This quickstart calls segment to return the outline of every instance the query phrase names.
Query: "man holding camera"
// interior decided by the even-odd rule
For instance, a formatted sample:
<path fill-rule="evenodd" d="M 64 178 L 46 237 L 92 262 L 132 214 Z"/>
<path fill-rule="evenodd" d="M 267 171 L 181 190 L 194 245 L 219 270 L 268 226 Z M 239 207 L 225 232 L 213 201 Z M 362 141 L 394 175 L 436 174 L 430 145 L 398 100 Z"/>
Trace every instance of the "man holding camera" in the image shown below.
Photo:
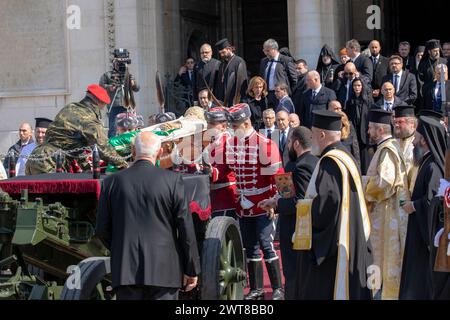
<path fill-rule="evenodd" d="M 108 138 L 112 137 L 116 135 L 115 121 L 116 117 L 119 113 L 126 112 L 135 107 L 134 100 L 132 92 L 138 92 L 140 88 L 139 87 L 131 74 L 129 73 L 127 65 L 131 63 L 128 50 L 121 48 L 114 50 L 113 69 L 103 74 L 98 83 L 107 90 L 111 100 L 108 110 L 109 114 L 109 125 Z"/>

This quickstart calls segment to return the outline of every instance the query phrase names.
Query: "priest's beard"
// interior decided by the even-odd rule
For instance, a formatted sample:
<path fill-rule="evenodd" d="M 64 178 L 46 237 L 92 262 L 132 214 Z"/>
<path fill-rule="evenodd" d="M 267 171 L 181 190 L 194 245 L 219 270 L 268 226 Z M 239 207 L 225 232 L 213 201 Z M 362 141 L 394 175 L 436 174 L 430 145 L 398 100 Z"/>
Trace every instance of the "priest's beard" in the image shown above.
<path fill-rule="evenodd" d="M 295 162 L 297 159 L 297 155 L 294 149 L 295 148 L 290 148 L 288 151 L 289 159 L 291 162 Z"/>
<path fill-rule="evenodd" d="M 395 129 L 394 127 L 394 134 L 396 138 L 401 139 L 405 139 L 411 137 L 414 133 L 414 129 L 407 128 L 403 130 L 401 129 Z"/>
<path fill-rule="evenodd" d="M 421 147 L 417 145 L 415 145 L 413 151 L 413 161 L 414 165 L 419 167 L 422 163 L 425 153 L 424 149 Z"/>
<path fill-rule="evenodd" d="M 201 60 L 205 63 L 208 63 L 211 59 L 212 58 L 205 58 Z"/>

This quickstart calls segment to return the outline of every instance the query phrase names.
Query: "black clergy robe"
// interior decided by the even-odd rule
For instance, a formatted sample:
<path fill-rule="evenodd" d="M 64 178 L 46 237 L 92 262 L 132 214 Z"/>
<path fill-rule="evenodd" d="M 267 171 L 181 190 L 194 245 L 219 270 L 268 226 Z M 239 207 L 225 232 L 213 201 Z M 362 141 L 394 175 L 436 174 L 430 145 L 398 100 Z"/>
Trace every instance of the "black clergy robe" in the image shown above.
<path fill-rule="evenodd" d="M 237 103 L 239 103 L 241 99 L 245 97 L 248 83 L 246 62 L 240 57 L 235 55 L 228 61 L 223 61 L 219 68 L 218 77 L 216 80 L 214 93 L 217 99 L 223 101 L 225 106 L 232 106 L 235 96 L 238 95 Z"/>
<path fill-rule="evenodd" d="M 334 298 L 335 278 L 338 252 L 339 230 L 340 208 L 342 200 L 342 174 L 336 162 L 329 158 L 324 158 L 321 162 L 315 183 L 317 194 L 312 203 L 312 245 L 311 250 L 305 251 L 299 256 L 298 279 L 298 288 L 296 299 L 330 300 Z M 360 211 L 360 205 L 354 181 L 350 175 L 350 210 L 349 273 L 349 299 L 371 299 L 371 293 L 367 286 L 367 269 L 373 262 L 370 241 L 366 241 Z M 348 154 L 347 149 L 339 142 L 329 146 L 323 151 L 322 155 L 335 148 L 344 151 Z"/>
<path fill-rule="evenodd" d="M 280 244 L 283 272 L 285 279 L 285 299 L 290 300 L 294 298 L 297 274 L 298 255 L 302 253 L 302 251 L 293 250 L 292 245 L 292 236 L 295 230 L 296 216 L 296 204 L 298 199 L 303 199 L 310 180 L 317 163 L 318 159 L 309 152 L 305 152 L 293 162 L 288 162 L 285 167 L 285 172 L 292 172 L 292 177 L 295 189 L 296 196 L 292 198 L 281 198 L 278 200 L 277 211 L 279 215 Z"/>
<path fill-rule="evenodd" d="M 428 299 L 432 299 L 432 268 L 430 262 L 430 251 L 432 244 L 429 226 L 430 214 L 430 203 L 437 193 L 440 183 L 439 179 L 443 178 L 443 173 L 435 162 L 431 153 L 428 153 L 425 157 L 422 164 L 419 169 L 411 198 L 414 204 L 416 211 L 409 215 L 402 270 L 399 298 L 407 300 Z"/>

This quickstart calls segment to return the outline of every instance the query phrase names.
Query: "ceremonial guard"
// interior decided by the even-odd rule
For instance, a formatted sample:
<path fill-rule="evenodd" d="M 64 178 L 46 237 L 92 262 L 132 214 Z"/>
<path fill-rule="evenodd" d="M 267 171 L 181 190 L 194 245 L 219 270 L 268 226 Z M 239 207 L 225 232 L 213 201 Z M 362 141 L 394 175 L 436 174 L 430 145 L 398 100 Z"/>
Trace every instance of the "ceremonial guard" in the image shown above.
<path fill-rule="evenodd" d="M 251 291 L 244 299 L 249 300 L 264 299 L 263 282 L 263 266 L 260 248 L 262 249 L 273 292 L 272 299 L 277 300 L 285 299 L 282 289 L 279 257 L 274 249 L 273 242 L 275 231 L 275 219 L 261 208 L 256 205 L 262 200 L 270 198 L 277 193 L 274 178 L 274 174 L 283 172 L 281 158 L 277 145 L 271 140 L 254 130 L 250 120 L 251 112 L 248 104 L 238 104 L 229 109 L 229 120 L 235 133 L 234 137 L 228 140 L 226 147 L 226 158 L 228 167 L 236 174 L 238 201 L 236 205 L 236 211 L 240 219 L 240 226 L 247 257 L 249 277 Z"/>

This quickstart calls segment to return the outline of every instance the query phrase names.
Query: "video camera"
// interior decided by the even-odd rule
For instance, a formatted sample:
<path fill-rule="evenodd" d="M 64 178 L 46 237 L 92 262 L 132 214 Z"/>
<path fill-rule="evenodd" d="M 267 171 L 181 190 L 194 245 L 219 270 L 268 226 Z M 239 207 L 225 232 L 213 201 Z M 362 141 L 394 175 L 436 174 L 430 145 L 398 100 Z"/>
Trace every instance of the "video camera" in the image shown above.
<path fill-rule="evenodd" d="M 120 48 L 114 50 L 114 57 L 113 62 L 117 62 L 118 66 L 114 68 L 112 78 L 122 84 L 123 84 L 127 68 L 126 64 L 131 64 L 131 60 L 129 56 L 129 51 L 126 49 Z"/>

